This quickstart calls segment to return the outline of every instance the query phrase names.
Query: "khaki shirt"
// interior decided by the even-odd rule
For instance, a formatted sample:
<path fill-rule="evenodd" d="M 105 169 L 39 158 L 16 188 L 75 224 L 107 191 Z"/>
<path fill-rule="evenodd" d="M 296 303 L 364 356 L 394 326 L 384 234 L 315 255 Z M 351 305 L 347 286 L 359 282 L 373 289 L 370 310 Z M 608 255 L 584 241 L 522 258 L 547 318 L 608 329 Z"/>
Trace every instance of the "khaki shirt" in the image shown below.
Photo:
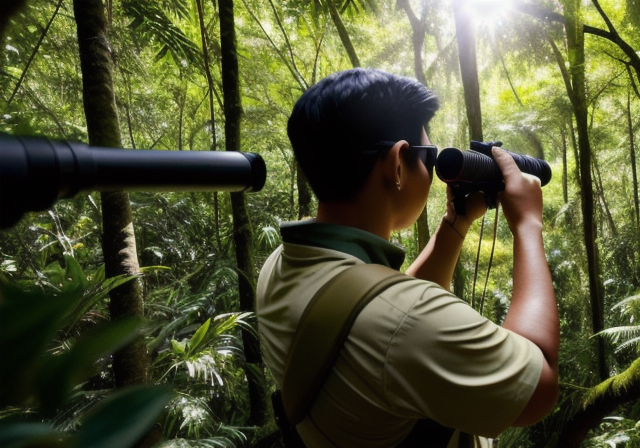
<path fill-rule="evenodd" d="M 306 419 L 298 428 L 308 447 L 391 447 L 402 441 L 418 419 L 431 418 L 443 425 L 471 434 L 492 438 L 511 425 L 523 410 L 536 387 L 542 368 L 542 353 L 532 342 L 493 323 L 481 316 L 463 301 L 434 283 L 417 279 L 391 286 L 368 304 L 357 318 L 348 338 Z M 285 241 L 264 264 L 258 283 L 257 310 L 263 356 L 277 383 L 281 385 L 287 353 L 298 321 L 307 303 L 324 283 L 343 270 L 364 261 L 347 253 L 330 249 L 289 243 Z M 488 446 L 487 441 L 476 437 L 475 446 Z M 457 431 L 449 446 L 457 446 Z"/>

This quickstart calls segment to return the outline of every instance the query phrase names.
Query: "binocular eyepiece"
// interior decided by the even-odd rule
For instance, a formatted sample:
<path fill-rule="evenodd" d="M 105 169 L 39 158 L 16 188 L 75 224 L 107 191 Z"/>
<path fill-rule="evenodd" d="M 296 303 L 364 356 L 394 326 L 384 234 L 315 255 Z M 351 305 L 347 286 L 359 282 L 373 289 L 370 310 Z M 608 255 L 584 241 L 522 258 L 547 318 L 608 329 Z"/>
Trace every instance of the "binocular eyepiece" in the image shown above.
<path fill-rule="evenodd" d="M 79 143 L 64 141 L 52 141 L 44 138 L 18 137 L 0 133 L 0 229 L 7 228 L 15 224 L 25 212 L 45 210 L 53 205 L 57 199 L 73 197 L 80 192 L 103 191 L 218 191 L 232 192 L 260 191 L 266 182 L 266 166 L 261 156 L 255 153 L 223 151 L 186 151 L 136 150 L 92 147 Z"/>

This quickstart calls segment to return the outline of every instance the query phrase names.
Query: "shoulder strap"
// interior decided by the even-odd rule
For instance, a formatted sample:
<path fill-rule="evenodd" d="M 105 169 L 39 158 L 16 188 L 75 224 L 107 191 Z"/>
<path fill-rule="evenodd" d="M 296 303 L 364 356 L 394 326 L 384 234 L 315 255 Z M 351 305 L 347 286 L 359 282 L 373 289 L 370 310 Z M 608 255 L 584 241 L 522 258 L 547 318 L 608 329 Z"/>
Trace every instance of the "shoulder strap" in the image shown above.
<path fill-rule="evenodd" d="M 371 264 L 363 264 L 348 268 L 326 283 L 314 296 L 304 311 L 297 328 L 286 360 L 282 388 L 282 397 L 287 417 L 292 424 L 298 424 L 306 416 L 330 370 L 357 316 L 367 303 L 391 285 L 412 278 L 383 265 Z"/>

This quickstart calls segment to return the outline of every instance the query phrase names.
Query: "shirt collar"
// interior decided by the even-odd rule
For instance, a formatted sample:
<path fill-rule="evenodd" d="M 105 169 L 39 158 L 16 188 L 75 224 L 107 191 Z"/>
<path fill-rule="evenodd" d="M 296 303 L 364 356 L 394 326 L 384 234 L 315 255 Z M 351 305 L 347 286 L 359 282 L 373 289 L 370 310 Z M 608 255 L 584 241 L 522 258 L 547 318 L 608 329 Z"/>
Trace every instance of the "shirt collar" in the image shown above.
<path fill-rule="evenodd" d="M 398 270 L 404 261 L 405 251 L 385 239 L 364 230 L 346 226 L 317 222 L 313 219 L 305 221 L 282 223 L 280 227 L 281 234 L 284 242 L 288 243 L 318 247 L 340 251 L 356 257 L 369 264 L 381 264 Z"/>

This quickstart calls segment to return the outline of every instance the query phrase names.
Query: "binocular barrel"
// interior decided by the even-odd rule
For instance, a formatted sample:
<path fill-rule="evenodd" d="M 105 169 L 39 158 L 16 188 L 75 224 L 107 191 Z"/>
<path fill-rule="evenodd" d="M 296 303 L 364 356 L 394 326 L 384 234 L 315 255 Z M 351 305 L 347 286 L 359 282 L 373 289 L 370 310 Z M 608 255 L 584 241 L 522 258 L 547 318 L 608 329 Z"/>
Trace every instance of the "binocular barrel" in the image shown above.
<path fill-rule="evenodd" d="M 266 166 L 261 156 L 253 153 L 218 151 L 186 151 L 136 150 L 92 147 L 79 143 L 30 137 L 18 137 L 0 133 L 0 228 L 9 227 L 19 220 L 24 212 L 46 210 L 58 199 L 73 197 L 80 192 L 104 191 L 224 191 L 229 192 L 260 191 L 266 182 Z"/>
<path fill-rule="evenodd" d="M 436 162 L 436 172 L 439 178 L 445 183 L 460 182 L 476 183 L 489 182 L 501 182 L 503 178 L 500 168 L 492 157 L 474 150 L 467 150 L 463 151 L 457 148 L 444 148 L 438 155 Z M 552 175 L 551 169 L 546 161 L 528 156 L 506 151 L 513 157 L 515 162 L 522 172 L 533 175 L 539 178 L 542 186 L 548 184 Z"/>

